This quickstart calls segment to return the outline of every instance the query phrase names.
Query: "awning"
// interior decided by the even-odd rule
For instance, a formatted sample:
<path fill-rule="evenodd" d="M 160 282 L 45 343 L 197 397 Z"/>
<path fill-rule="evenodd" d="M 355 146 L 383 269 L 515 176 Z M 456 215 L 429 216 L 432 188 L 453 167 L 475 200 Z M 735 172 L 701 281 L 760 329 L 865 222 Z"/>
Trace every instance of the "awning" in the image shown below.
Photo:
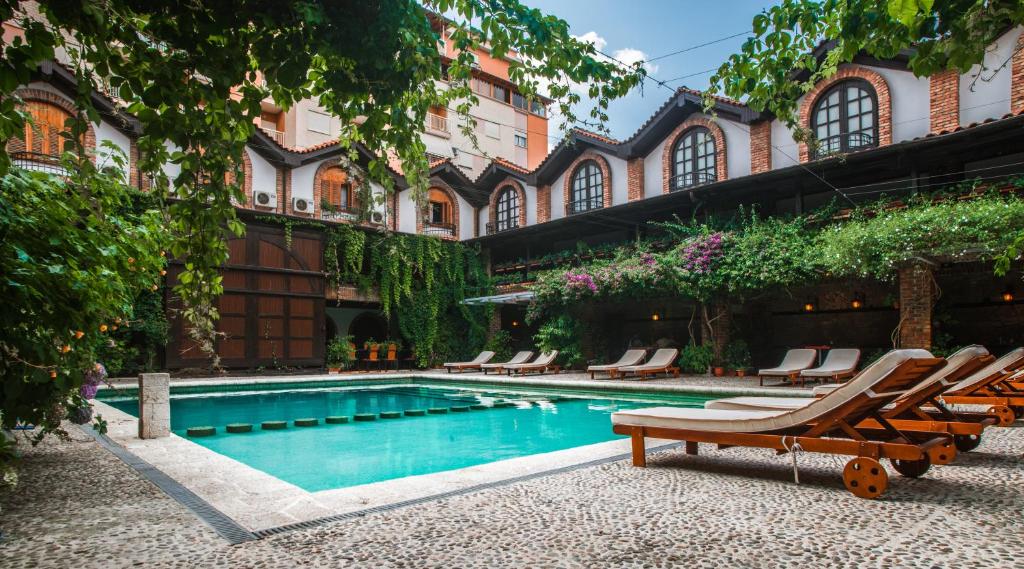
<path fill-rule="evenodd" d="M 536 294 L 532 291 L 522 291 L 518 292 L 464 299 L 461 304 L 472 305 L 495 304 L 502 304 L 523 305 L 528 304 L 534 300 Z"/>

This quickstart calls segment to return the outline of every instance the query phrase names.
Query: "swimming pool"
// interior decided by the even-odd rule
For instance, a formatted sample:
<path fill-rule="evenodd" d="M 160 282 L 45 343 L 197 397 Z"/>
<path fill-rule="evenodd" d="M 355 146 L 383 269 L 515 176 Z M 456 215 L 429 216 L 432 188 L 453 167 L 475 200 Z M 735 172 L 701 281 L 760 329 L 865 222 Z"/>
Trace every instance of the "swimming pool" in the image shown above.
<path fill-rule="evenodd" d="M 480 386 L 467 387 L 408 383 L 247 392 L 171 394 L 172 431 L 184 437 L 189 426 L 210 425 L 218 430 L 214 436 L 190 438 L 193 442 L 312 492 L 468 467 L 500 460 L 565 449 L 620 438 L 612 433 L 609 415 L 616 410 L 662 404 L 699 408 L 707 398 L 697 396 L 629 394 L 613 394 L 607 397 L 593 394 Z M 134 397 L 103 397 L 106 403 L 137 416 L 137 401 Z M 226 433 L 225 426 L 232 423 L 252 423 L 252 433 Z M 259 425 L 265 421 L 288 421 L 284 430 L 262 430 Z M 298 427 L 293 424 L 297 418 L 318 418 L 318 426 Z M 345 424 L 325 424 L 326 416 L 350 417 Z M 404 411 L 434 409 L 437 413 L 406 417 Z M 380 413 L 401 412 L 400 418 L 382 419 Z M 374 420 L 352 421 L 356 414 Z"/>

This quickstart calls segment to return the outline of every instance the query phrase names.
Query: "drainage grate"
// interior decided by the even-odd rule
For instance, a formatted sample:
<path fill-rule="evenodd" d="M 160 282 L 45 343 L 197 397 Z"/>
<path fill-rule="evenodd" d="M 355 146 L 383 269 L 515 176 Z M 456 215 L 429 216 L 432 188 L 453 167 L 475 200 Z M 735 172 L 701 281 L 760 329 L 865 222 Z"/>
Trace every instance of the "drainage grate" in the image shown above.
<path fill-rule="evenodd" d="M 97 434 L 89 425 L 82 425 L 82 430 L 97 440 L 98 443 L 159 488 L 171 497 L 189 509 L 218 533 L 222 537 L 233 545 L 257 539 L 257 536 L 245 528 L 157 468 L 120 446 L 104 435 Z"/>
<path fill-rule="evenodd" d="M 582 463 L 474 486 L 447 492 L 409 500 L 321 518 L 259 530 L 252 533 L 258 538 L 264 538 L 292 531 L 313 528 L 335 522 L 356 519 L 367 515 L 384 512 L 429 502 L 473 493 L 484 490 L 508 485 L 572 471 L 606 464 L 631 458 L 631 452 Z M 648 452 L 657 452 L 681 447 L 683 443 L 672 443 L 647 449 Z"/>

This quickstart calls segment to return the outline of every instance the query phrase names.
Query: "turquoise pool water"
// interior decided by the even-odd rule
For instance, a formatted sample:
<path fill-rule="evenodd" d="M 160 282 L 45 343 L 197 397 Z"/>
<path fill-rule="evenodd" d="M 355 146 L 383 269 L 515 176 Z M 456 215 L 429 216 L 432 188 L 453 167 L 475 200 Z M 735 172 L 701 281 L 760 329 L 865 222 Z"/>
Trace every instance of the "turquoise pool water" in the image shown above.
<path fill-rule="evenodd" d="M 387 386 L 206 395 L 171 396 L 172 431 L 184 437 L 189 426 L 211 425 L 217 427 L 217 435 L 189 440 L 310 491 L 334 489 L 409 476 L 456 469 L 500 460 L 565 449 L 615 439 L 608 416 L 616 410 L 661 404 L 700 407 L 707 398 L 673 396 L 669 401 L 655 396 L 631 395 L 618 399 L 539 392 L 515 392 L 416 385 L 391 385 Z M 472 405 L 488 405 L 483 410 L 339 424 L 324 424 L 325 417 L 445 407 Z M 138 412 L 135 398 L 106 399 L 108 404 L 134 415 Z M 251 423 L 255 427 L 252 433 L 230 434 L 224 431 L 228 423 Z M 289 421 L 286 430 L 260 430 L 261 421 Z M 295 427 L 292 421 L 306 416 L 321 419 L 317 427 Z M 495 401 L 508 401 L 514 405 L 502 408 L 491 407 Z"/>

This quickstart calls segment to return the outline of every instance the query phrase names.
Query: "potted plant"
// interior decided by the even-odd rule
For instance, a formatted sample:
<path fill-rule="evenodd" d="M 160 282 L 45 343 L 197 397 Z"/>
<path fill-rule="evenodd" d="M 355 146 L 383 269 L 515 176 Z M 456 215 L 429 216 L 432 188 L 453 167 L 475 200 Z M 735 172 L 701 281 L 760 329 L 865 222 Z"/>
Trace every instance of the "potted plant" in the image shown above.
<path fill-rule="evenodd" d="M 368 351 L 368 355 L 367 360 L 374 361 L 378 360 L 379 351 L 381 344 L 374 339 L 370 338 L 364 342 L 363 348 Z"/>
<path fill-rule="evenodd" d="M 728 367 L 734 371 L 737 377 L 744 377 L 751 363 L 751 356 L 746 342 L 740 338 L 729 343 L 726 347 L 723 356 L 727 363 Z"/>
<path fill-rule="evenodd" d="M 710 347 L 706 346 L 698 346 L 694 343 L 690 343 L 682 349 L 678 363 L 682 372 L 690 374 L 707 374 L 713 360 L 713 353 Z"/>
<path fill-rule="evenodd" d="M 342 370 L 350 368 L 356 359 L 355 348 L 351 336 L 339 336 L 328 343 L 326 351 L 326 361 L 329 373 L 340 373 Z"/>

